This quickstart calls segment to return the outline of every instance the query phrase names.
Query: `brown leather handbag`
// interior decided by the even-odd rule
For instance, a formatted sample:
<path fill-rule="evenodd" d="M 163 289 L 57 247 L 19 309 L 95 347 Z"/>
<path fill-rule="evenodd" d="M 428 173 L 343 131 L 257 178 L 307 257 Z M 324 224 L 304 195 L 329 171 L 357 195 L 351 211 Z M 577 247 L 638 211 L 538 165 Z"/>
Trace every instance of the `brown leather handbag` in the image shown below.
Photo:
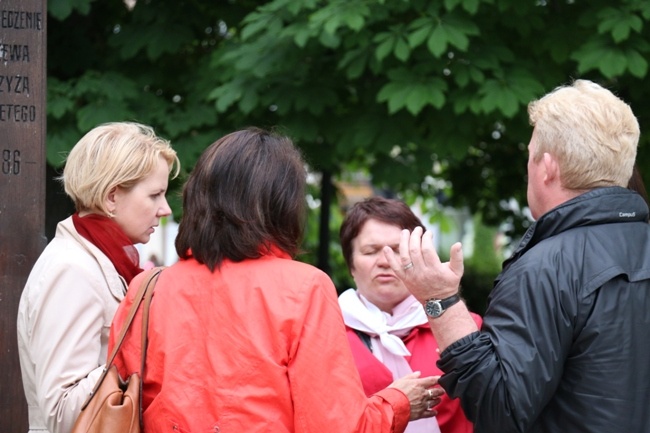
<path fill-rule="evenodd" d="M 81 412 L 75 423 L 71 433 L 141 433 L 142 417 L 141 399 L 142 387 L 141 376 L 144 370 L 146 353 L 147 335 L 150 302 L 154 291 L 154 286 L 163 267 L 159 267 L 149 270 L 135 296 L 132 306 L 103 372 L 87 400 L 82 407 Z M 142 346 L 140 373 L 134 373 L 126 381 L 122 380 L 113 362 L 137 311 L 141 303 L 144 303 L 142 321 Z"/>

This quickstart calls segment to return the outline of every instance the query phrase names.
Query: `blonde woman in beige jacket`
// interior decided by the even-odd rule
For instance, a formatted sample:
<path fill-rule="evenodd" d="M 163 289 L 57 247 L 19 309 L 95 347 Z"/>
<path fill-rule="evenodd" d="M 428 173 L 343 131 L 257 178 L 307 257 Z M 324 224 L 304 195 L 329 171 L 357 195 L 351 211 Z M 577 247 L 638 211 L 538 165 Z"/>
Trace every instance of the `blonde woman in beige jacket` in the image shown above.
<path fill-rule="evenodd" d="M 118 122 L 98 126 L 85 135 L 74 147 L 68 156 L 62 178 L 65 190 L 75 203 L 76 213 L 58 224 L 55 236 L 45 249 L 32 269 L 21 297 L 17 321 L 19 353 L 23 383 L 28 406 L 30 432 L 68 433 L 103 369 L 107 355 L 107 341 L 112 318 L 132 278 L 140 272 L 138 253 L 134 244 L 147 242 L 162 218 L 172 213 L 165 197 L 170 174 L 177 175 L 179 170 L 178 158 L 168 142 L 156 136 L 150 127 L 134 123 Z"/>

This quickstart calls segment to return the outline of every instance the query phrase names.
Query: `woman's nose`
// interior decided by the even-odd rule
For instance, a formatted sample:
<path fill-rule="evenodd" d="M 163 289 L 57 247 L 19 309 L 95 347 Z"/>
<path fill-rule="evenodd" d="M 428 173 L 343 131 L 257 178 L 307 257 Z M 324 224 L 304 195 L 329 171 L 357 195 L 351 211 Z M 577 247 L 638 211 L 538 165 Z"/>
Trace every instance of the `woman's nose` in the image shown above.
<path fill-rule="evenodd" d="M 158 215 L 161 216 L 167 216 L 171 214 L 172 212 L 170 207 L 166 199 L 164 197 L 162 206 L 159 209 Z"/>
<path fill-rule="evenodd" d="M 377 265 L 381 267 L 388 267 L 390 266 L 388 260 L 387 260 L 383 251 L 379 251 L 377 255 Z"/>

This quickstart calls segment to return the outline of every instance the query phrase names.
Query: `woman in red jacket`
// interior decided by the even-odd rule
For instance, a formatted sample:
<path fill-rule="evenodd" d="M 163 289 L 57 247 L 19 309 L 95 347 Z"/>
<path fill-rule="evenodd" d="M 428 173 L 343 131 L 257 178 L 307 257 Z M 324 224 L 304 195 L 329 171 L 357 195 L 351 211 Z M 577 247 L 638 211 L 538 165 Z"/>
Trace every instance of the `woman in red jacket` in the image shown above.
<path fill-rule="evenodd" d="M 416 371 L 420 371 L 423 377 L 441 375 L 442 371 L 437 368 L 436 362 L 439 358 L 438 346 L 432 334 L 422 306 L 410 293 L 391 269 L 382 251 L 384 245 L 398 250 L 402 230 L 423 226 L 419 219 L 406 204 L 401 201 L 379 197 L 372 197 L 353 205 L 348 212 L 340 230 L 341 243 L 344 257 L 357 286 L 356 290 L 350 289 L 341 294 L 339 300 L 347 330 L 348 339 L 367 395 L 371 395 L 389 384 L 394 380 Z M 473 425 L 465 416 L 458 400 L 452 400 L 445 394 L 437 408 L 437 417 L 412 421 L 406 429 L 406 433 L 428 433 L 438 431 L 442 433 L 472 433 Z M 474 319 L 480 327 L 482 319 L 474 313 Z"/>
<path fill-rule="evenodd" d="M 314 267 L 291 259 L 299 248 L 305 217 L 305 164 L 290 139 L 253 128 L 226 135 L 203 151 L 183 190 L 183 211 L 175 246 L 181 260 L 161 273 L 151 303 L 146 364 L 143 379 L 143 420 L 146 433 L 167 432 L 341 432 L 403 432 L 409 419 L 432 417 L 441 392 L 435 387 L 438 378 L 420 378 L 415 373 L 366 398 L 345 334 L 345 330 L 334 287 L 328 276 Z M 137 315 L 115 362 L 123 378 L 139 370 L 141 318 Z M 130 290 L 118 311 L 111 330 L 111 348 L 133 300 L 134 290 Z M 143 277 L 139 276 L 130 287 L 138 287 Z"/>

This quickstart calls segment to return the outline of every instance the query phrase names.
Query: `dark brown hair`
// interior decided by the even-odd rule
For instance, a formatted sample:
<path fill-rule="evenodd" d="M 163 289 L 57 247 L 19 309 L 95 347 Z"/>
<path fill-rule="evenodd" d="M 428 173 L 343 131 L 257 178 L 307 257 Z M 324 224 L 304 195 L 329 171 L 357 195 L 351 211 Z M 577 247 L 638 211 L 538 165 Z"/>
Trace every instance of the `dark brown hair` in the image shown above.
<path fill-rule="evenodd" d="M 266 253 L 274 246 L 293 256 L 297 253 L 302 239 L 306 213 L 305 191 L 306 173 L 302 157 L 289 138 L 256 128 L 249 128 L 226 135 L 208 147 L 200 157 L 183 190 L 183 214 L 175 244 L 179 258 L 193 257 L 213 270 L 219 267 L 225 258 L 238 262 L 248 258 L 257 258 Z"/>
<path fill-rule="evenodd" d="M 368 198 L 353 205 L 348 211 L 340 229 L 340 239 L 343 255 L 347 265 L 350 270 L 352 269 L 352 242 L 358 235 L 363 226 L 368 220 L 372 219 L 397 226 L 403 229 L 413 230 L 416 227 L 423 226 L 422 222 L 404 202 L 394 199 L 389 199 L 377 196 Z"/>

